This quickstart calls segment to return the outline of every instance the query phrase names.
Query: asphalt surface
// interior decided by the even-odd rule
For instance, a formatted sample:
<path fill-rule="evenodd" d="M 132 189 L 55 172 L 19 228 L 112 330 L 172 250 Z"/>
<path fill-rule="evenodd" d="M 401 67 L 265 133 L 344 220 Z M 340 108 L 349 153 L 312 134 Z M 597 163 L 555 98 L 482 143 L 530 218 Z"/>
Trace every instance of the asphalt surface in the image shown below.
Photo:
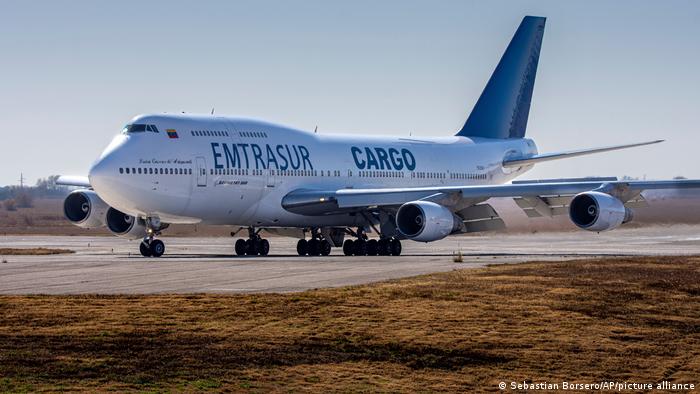
<path fill-rule="evenodd" d="M 318 288 L 361 284 L 428 273 L 480 267 L 487 265 L 539 260 L 579 259 L 603 256 L 700 254 L 700 225 L 678 225 L 667 227 L 650 227 L 634 229 L 622 229 L 600 234 L 578 231 L 556 233 L 510 234 L 450 237 L 444 240 L 427 244 L 403 240 L 404 254 L 398 257 L 345 257 L 340 248 L 334 248 L 331 257 L 298 257 L 295 251 L 296 239 L 271 237 L 271 255 L 266 257 L 234 257 L 232 238 L 162 238 L 166 245 L 166 254 L 160 258 L 142 258 L 138 251 L 138 241 L 129 241 L 115 237 L 7 236 L 0 238 L 0 248 L 21 248 L 48 247 L 75 250 L 75 254 L 43 256 L 0 256 L 0 294 L 78 294 L 91 293 L 114 294 L 188 293 L 292 292 Z M 464 263 L 453 263 L 452 256 L 458 250 L 464 254 Z"/>

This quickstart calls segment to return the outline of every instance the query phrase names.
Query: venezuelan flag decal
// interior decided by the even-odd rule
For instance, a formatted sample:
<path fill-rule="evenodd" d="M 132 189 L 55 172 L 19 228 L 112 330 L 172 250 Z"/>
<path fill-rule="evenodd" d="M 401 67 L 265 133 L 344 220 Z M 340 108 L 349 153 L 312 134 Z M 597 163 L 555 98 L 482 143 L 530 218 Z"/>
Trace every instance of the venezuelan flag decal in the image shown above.
<path fill-rule="evenodd" d="M 175 129 L 166 129 L 167 134 L 169 138 L 173 139 L 175 138 L 179 138 L 177 133 Z"/>

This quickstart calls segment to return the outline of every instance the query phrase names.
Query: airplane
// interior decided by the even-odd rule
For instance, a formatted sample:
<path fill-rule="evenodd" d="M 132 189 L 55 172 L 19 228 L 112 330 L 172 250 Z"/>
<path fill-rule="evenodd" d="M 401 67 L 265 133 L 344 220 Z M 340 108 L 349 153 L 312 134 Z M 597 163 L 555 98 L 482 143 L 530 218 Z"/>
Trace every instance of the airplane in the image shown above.
<path fill-rule="evenodd" d="M 462 128 L 455 135 L 438 138 L 326 134 L 320 134 L 253 119 L 213 115 L 155 114 L 135 116 L 111 142 L 91 167 L 88 176 L 60 176 L 58 184 L 83 187 L 71 192 L 64 201 L 64 213 L 68 220 L 84 229 L 105 226 L 118 236 L 141 240 L 139 250 L 144 257 L 161 257 L 166 245 L 158 238 L 171 223 L 237 226 L 248 235 L 235 241 L 235 255 L 267 255 L 271 246 L 261 231 L 299 237 L 296 250 L 300 256 L 330 255 L 333 247 L 342 247 L 344 255 L 401 255 L 403 239 L 430 243 L 454 234 L 500 230 L 506 225 L 487 200 L 497 197 L 512 197 L 529 217 L 566 215 L 581 229 L 598 232 L 614 229 L 633 219 L 633 208 L 645 204 L 641 191 L 651 189 L 700 188 L 700 180 L 629 181 L 612 178 L 589 178 L 524 181 L 512 181 L 539 163 L 663 142 L 658 141 L 540 154 L 533 140 L 525 136 L 546 18 L 525 16 Z M 379 239 L 367 236 L 373 230 Z"/>

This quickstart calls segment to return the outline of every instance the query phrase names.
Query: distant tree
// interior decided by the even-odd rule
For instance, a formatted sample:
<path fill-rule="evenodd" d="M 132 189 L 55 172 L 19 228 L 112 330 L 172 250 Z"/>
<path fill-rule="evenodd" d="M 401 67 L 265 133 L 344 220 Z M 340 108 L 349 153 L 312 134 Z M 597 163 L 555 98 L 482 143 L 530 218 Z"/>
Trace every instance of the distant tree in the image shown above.
<path fill-rule="evenodd" d="M 69 188 L 64 186 L 57 185 L 57 181 L 60 175 L 52 175 L 45 178 L 40 178 L 38 179 L 35 187 L 29 189 L 32 195 L 36 197 L 60 197 L 65 195 L 69 193 Z"/>
<path fill-rule="evenodd" d="M 33 207 L 33 198 L 29 192 L 23 191 L 19 191 L 15 196 L 14 200 L 18 208 L 29 208 Z"/>
<path fill-rule="evenodd" d="M 15 200 L 11 199 L 8 199 L 3 202 L 4 208 L 8 211 L 16 211 L 16 205 Z"/>

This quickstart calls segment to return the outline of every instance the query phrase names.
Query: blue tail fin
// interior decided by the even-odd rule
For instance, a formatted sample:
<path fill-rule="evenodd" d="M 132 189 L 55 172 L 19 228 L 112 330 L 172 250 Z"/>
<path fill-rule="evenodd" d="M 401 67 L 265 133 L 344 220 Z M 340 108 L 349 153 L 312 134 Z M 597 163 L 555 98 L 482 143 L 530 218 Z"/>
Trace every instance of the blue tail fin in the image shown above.
<path fill-rule="evenodd" d="M 525 134 L 545 24 L 546 18 L 540 17 L 526 16 L 521 23 L 491 77 L 463 127 L 456 135 L 470 137 L 497 138 L 523 138 Z"/>

